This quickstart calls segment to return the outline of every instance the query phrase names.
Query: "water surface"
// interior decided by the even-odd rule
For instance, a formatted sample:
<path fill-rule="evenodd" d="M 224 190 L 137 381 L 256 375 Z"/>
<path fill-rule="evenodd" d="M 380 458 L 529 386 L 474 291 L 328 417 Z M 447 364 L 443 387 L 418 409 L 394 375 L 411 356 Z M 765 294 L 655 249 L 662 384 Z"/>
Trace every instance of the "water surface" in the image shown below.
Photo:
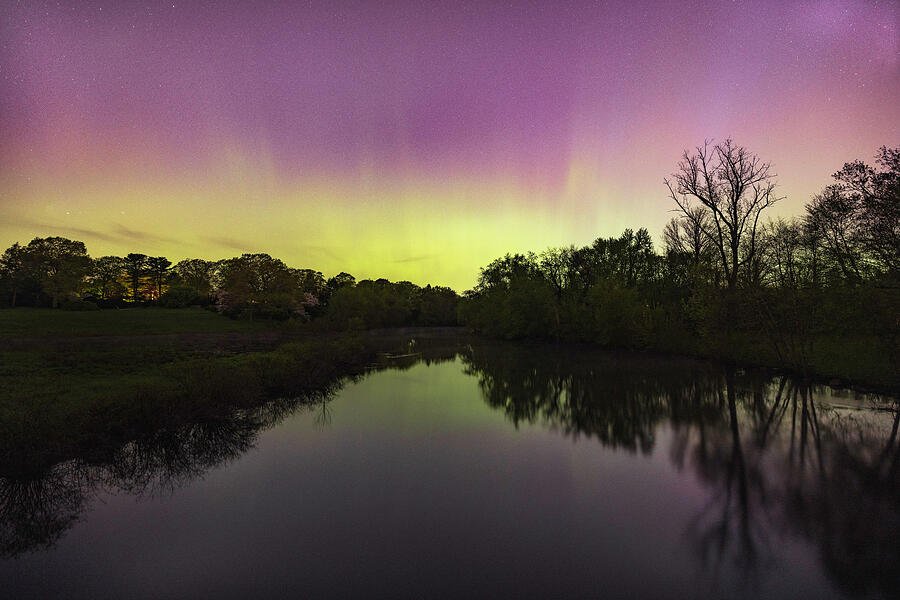
<path fill-rule="evenodd" d="M 0 477 L 0 577 L 8 597 L 122 598 L 371 597 L 501 597 L 794 598 L 897 597 L 900 592 L 900 451 L 897 410 L 884 401 L 695 361 L 536 346 L 483 345 L 461 347 L 390 361 L 328 398 L 277 401 L 129 443 L 109 461 L 72 460 L 36 477 Z"/>

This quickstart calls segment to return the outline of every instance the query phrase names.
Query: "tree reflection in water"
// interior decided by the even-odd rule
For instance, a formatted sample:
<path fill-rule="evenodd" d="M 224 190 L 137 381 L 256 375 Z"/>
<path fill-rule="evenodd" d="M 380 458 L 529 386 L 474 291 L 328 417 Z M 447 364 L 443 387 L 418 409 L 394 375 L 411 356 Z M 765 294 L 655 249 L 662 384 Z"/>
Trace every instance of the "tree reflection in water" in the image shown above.
<path fill-rule="evenodd" d="M 662 424 L 672 429 L 670 459 L 679 470 L 690 468 L 711 493 L 707 502 L 690 522 L 684 535 L 703 565 L 715 575 L 723 565 L 735 566 L 751 586 L 760 567 L 778 563 L 779 540 L 790 535 L 814 543 L 827 570 L 846 592 L 900 597 L 900 488 L 900 411 L 896 402 L 872 399 L 828 399 L 825 390 L 785 377 L 773 377 L 687 360 L 591 353 L 542 352 L 534 348 L 496 347 L 470 348 L 461 354 L 468 373 L 478 378 L 485 401 L 518 426 L 522 423 L 538 423 L 557 428 L 567 435 L 594 437 L 606 446 L 650 453 Z"/>
<path fill-rule="evenodd" d="M 169 494 L 214 468 L 236 459 L 253 447 L 260 432 L 273 426 L 297 410 L 319 408 L 334 390 L 326 390 L 302 399 L 277 399 L 251 409 L 234 409 L 206 420 L 159 431 L 126 443 L 101 460 L 90 461 L 80 458 L 62 462 L 40 473 L 0 477 L 0 556 L 7 558 L 29 551 L 50 547 L 77 521 L 91 499 L 102 490 L 121 491 L 137 497 L 153 497 Z"/>
<path fill-rule="evenodd" d="M 466 373 L 477 378 L 485 404 L 504 414 L 513 425 L 534 424 L 555 429 L 570 437 L 595 439 L 609 448 L 649 455 L 661 439 L 668 440 L 668 455 L 674 467 L 695 477 L 708 491 L 708 499 L 689 522 L 683 535 L 703 567 L 715 575 L 723 568 L 736 568 L 751 586 L 762 568 L 778 565 L 781 540 L 798 538 L 813 544 L 823 565 L 845 592 L 899 597 L 900 531 L 900 411 L 895 403 L 837 396 L 789 378 L 742 371 L 694 360 L 608 353 L 587 350 L 488 344 L 446 347 L 435 352 L 384 360 L 376 369 L 399 369 L 459 358 Z M 11 475 L 7 464 L 0 480 L 0 553 L 6 558 L 53 545 L 76 521 L 99 490 L 123 491 L 140 497 L 165 495 L 253 448 L 260 433 L 299 409 L 313 411 L 316 425 L 325 428 L 331 424 L 330 400 L 336 386 L 302 399 L 274 400 L 257 407 L 230 410 L 209 419 L 164 430 L 128 442 L 101 459 L 72 459 L 35 475 Z"/>
<path fill-rule="evenodd" d="M 24 553 L 52 547 L 79 519 L 92 499 L 102 491 L 123 492 L 139 498 L 165 496 L 216 468 L 242 456 L 256 444 L 259 434 L 301 410 L 315 412 L 314 423 L 325 429 L 331 424 L 330 401 L 345 383 L 358 380 L 360 375 L 348 375 L 297 398 L 274 399 L 254 407 L 231 407 L 224 404 L 217 414 L 208 415 L 202 420 L 177 424 L 125 442 L 115 448 L 94 450 L 88 457 L 78 457 L 35 471 L 27 451 L 0 464 L 0 558 L 11 558 Z M 455 359 L 457 343 L 432 342 L 432 346 L 413 356 L 406 356 L 401 360 L 382 360 L 373 370 L 406 370 L 421 361 L 429 364 Z"/>

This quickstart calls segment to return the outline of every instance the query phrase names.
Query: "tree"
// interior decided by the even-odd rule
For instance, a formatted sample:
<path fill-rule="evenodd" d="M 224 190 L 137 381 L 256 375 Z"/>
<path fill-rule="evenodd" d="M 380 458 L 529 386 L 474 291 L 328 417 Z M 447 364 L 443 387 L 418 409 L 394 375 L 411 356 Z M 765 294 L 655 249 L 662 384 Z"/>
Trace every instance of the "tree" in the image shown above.
<path fill-rule="evenodd" d="M 770 173 L 771 166 L 745 148 L 737 145 L 729 138 L 723 142 L 711 146 L 708 140 L 693 153 L 685 151 L 675 173 L 664 181 L 671 197 L 685 218 L 704 233 L 719 254 L 729 290 L 737 287 L 742 266 L 752 264 L 758 249 L 757 243 L 760 214 L 780 199 L 775 194 L 774 175 Z M 698 216 L 697 203 L 709 210 L 709 221 L 705 222 Z"/>
<path fill-rule="evenodd" d="M 858 160 L 847 164 L 833 176 L 839 183 L 841 190 L 850 203 L 856 205 L 860 214 L 859 226 L 866 249 L 873 259 L 883 270 L 894 273 L 900 272 L 900 147 L 891 149 L 882 146 L 876 156 L 876 164 L 881 168 L 878 170 Z"/>
<path fill-rule="evenodd" d="M 163 286 L 172 263 L 164 257 L 148 257 L 146 261 L 146 269 L 147 273 L 150 277 L 154 287 L 153 295 L 158 302 L 163 293 Z"/>
<path fill-rule="evenodd" d="M 684 215 L 671 219 L 664 229 L 663 235 L 667 251 L 682 254 L 690 257 L 692 264 L 697 268 L 708 256 L 708 251 L 711 247 L 711 239 L 704 233 L 710 226 L 709 211 L 703 205 L 692 207 L 690 216 Z"/>
<path fill-rule="evenodd" d="M 201 259 L 185 259 L 177 263 L 172 269 L 179 282 L 183 285 L 191 288 L 197 297 L 208 297 L 212 289 L 212 279 L 216 266 L 215 262 L 208 261 Z"/>
<path fill-rule="evenodd" d="M 828 186 L 807 205 L 805 219 L 808 225 L 821 239 L 825 255 L 836 266 L 844 280 L 852 284 L 859 284 L 875 275 L 900 273 L 900 148 L 892 149 L 882 147 L 876 157 L 876 163 L 880 169 L 874 168 L 859 160 L 847 163 L 833 176 L 837 183 Z"/>
<path fill-rule="evenodd" d="M 321 272 L 310 269 L 291 269 L 298 282 L 299 287 L 304 293 L 308 293 L 321 300 L 326 296 L 327 284 Z"/>
<path fill-rule="evenodd" d="M 91 260 L 88 256 L 83 242 L 75 241 L 60 237 L 34 238 L 25 249 L 23 263 L 39 283 L 44 292 L 51 297 L 53 309 L 58 306 L 61 297 L 78 293 L 91 268 Z"/>
<path fill-rule="evenodd" d="M 353 287 L 356 283 L 355 277 L 350 274 L 342 271 L 341 273 L 333 277 L 329 278 L 326 284 L 328 289 L 332 292 L 343 287 L 348 286 Z"/>
<path fill-rule="evenodd" d="M 11 307 L 15 308 L 17 299 L 17 293 L 28 279 L 28 271 L 26 267 L 26 250 L 17 241 L 0 256 L 0 277 L 10 289 L 11 293 Z"/>
<path fill-rule="evenodd" d="M 838 185 L 832 185 L 825 188 L 822 193 L 816 195 L 806 206 L 807 213 L 805 219 L 808 226 L 817 233 L 821 240 L 826 255 L 839 270 L 844 280 L 849 283 L 857 283 L 862 281 L 867 270 L 866 261 L 864 254 L 864 235 L 861 229 L 861 208 L 858 196 L 845 194 L 843 188 Z"/>
<path fill-rule="evenodd" d="M 218 304 L 220 312 L 232 315 L 245 315 L 252 320 L 255 315 L 276 318 L 286 318 L 293 315 L 305 315 L 303 304 L 306 298 L 300 289 L 296 278 L 292 272 L 282 261 L 267 254 L 245 254 L 241 256 L 220 262 L 218 277 L 219 281 Z"/>
<path fill-rule="evenodd" d="M 512 255 L 508 254 L 493 261 L 481 270 L 478 282 L 476 286 L 476 291 L 481 292 L 498 288 L 507 289 L 514 280 L 527 278 L 539 275 L 538 259 L 532 252 L 526 255 L 518 254 Z"/>
<path fill-rule="evenodd" d="M 111 256 L 104 256 L 93 261 L 91 279 L 94 286 L 101 299 L 108 299 L 110 296 L 110 289 L 113 284 L 117 284 L 121 293 L 121 286 L 117 283 L 125 271 L 125 261 L 121 257 Z"/>
<path fill-rule="evenodd" d="M 141 280 L 146 274 L 147 261 L 148 256 L 138 253 L 129 253 L 124 259 L 126 272 L 129 278 L 131 285 L 132 297 L 132 301 L 136 303 L 142 298 L 139 296 Z"/>

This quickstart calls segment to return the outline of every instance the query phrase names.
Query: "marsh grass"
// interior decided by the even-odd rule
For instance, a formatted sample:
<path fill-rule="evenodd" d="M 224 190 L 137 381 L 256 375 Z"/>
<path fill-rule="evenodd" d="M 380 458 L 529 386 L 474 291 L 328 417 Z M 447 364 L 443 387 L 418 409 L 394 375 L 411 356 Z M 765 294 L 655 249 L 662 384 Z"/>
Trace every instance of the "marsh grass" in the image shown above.
<path fill-rule="evenodd" d="M 34 349 L 3 353 L 0 396 L 0 469 L 39 470 L 75 456 L 107 452 L 141 435 L 213 417 L 225 410 L 255 406 L 270 398 L 303 396 L 333 389 L 343 378 L 361 373 L 376 355 L 373 344 L 349 337 L 323 337 L 285 344 L 272 351 L 214 355 L 181 352 L 177 349 L 123 345 L 112 352 L 108 349 L 53 351 Z"/>
<path fill-rule="evenodd" d="M 104 336 L 121 336 L 190 333 L 239 333 L 271 330 L 276 327 L 283 328 L 285 324 L 262 321 L 249 321 L 224 318 L 216 313 L 199 308 L 175 309 L 152 307 L 137 307 L 124 309 L 113 309 L 85 312 L 76 312 L 36 308 L 21 308 L 0 310 L 0 340 L 14 338 Z"/>

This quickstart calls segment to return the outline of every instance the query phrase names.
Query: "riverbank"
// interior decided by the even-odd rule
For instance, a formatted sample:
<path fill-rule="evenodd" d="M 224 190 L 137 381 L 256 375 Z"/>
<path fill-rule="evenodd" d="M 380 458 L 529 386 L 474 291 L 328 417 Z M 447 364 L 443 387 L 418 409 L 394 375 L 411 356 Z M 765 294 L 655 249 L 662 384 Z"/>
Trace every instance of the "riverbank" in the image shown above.
<path fill-rule="evenodd" d="M 5 365 L 0 406 L 0 464 L 27 471 L 34 471 L 73 457 L 102 453 L 146 433 L 212 417 L 224 410 L 253 406 L 269 398 L 325 395 L 337 388 L 345 377 L 360 374 L 376 355 L 376 345 L 356 337 L 341 336 L 286 343 L 271 351 L 238 353 L 230 356 L 190 356 L 176 359 L 158 354 L 154 357 L 151 347 L 144 356 L 151 359 L 132 367 L 113 360 L 96 365 L 97 352 L 89 360 L 10 374 Z M 47 386 L 39 394 L 33 391 L 43 382 Z M 107 352 L 107 358 L 113 359 L 116 354 Z M 134 358 L 133 348 L 129 347 L 130 357 Z"/>
<path fill-rule="evenodd" d="M 35 472 L 70 458 L 102 455 L 142 435 L 206 419 L 275 398 L 320 398 L 337 389 L 346 378 L 357 376 L 378 360 L 379 352 L 395 352 L 411 338 L 427 339 L 455 337 L 459 328 L 416 328 L 340 333 L 314 330 L 299 323 L 248 322 L 231 320 L 201 309 L 147 309 L 80 313 L 35 309 L 0 310 L 0 465 L 7 470 Z"/>
<path fill-rule="evenodd" d="M 0 466 L 31 472 L 70 458 L 97 455 L 150 432 L 208 418 L 235 408 L 250 407 L 273 398 L 322 397 L 379 361 L 379 353 L 412 356 L 426 343 L 464 344 L 469 330 L 451 327 L 386 329 L 341 333 L 318 331 L 295 324 L 238 322 L 201 310 L 142 309 L 85 313 L 24 309 L 0 313 Z M 853 338 L 834 343 L 816 342 L 818 366 L 806 374 L 821 383 L 895 395 L 900 386 L 871 341 Z M 645 353 L 672 356 L 691 356 L 788 371 L 762 342 L 744 339 L 721 342 L 714 352 L 700 351 L 687 342 L 678 346 L 645 349 Z M 406 346 L 410 339 L 418 339 L 419 348 Z"/>

